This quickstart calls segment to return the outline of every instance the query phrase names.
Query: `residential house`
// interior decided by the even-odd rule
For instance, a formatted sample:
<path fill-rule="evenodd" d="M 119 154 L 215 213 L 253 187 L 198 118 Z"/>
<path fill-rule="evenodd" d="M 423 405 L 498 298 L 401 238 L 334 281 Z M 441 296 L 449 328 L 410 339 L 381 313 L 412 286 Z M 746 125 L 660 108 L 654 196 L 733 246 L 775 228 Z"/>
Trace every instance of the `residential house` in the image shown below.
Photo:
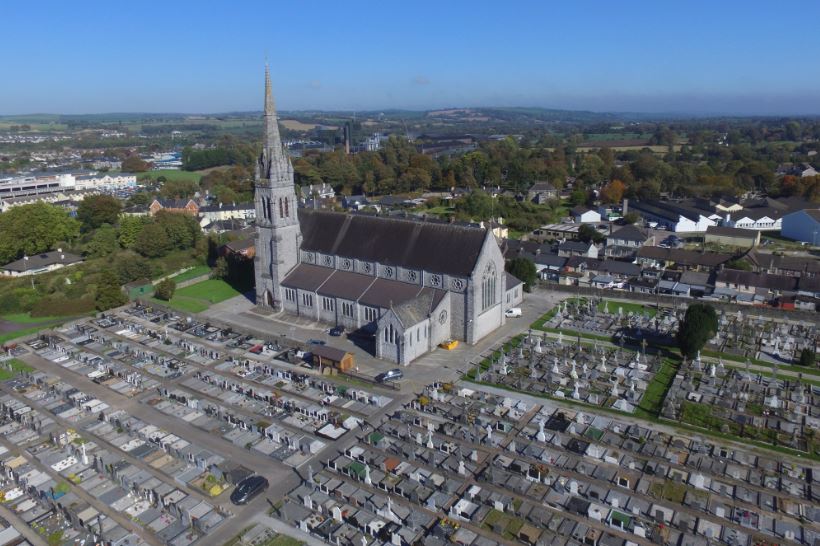
<path fill-rule="evenodd" d="M 609 257 L 615 257 L 619 258 L 632 257 L 636 254 L 638 249 L 645 245 L 652 245 L 656 242 L 654 235 L 650 235 L 646 230 L 634 225 L 627 225 L 608 235 L 606 239 L 605 255 Z"/>
<path fill-rule="evenodd" d="M 711 270 L 733 259 L 733 255 L 721 253 L 704 252 L 689 250 L 665 248 L 653 246 L 644 246 L 638 250 L 636 257 L 637 263 L 645 267 L 663 269 L 674 265 L 682 269 L 699 270 Z"/>
<path fill-rule="evenodd" d="M 536 181 L 529 189 L 527 195 L 528 200 L 538 204 L 546 203 L 547 201 L 557 199 L 559 196 L 559 191 L 549 181 Z"/>
<path fill-rule="evenodd" d="M 352 195 L 350 196 L 342 196 L 342 205 L 345 210 L 359 210 L 365 206 L 369 205 L 369 202 L 365 195 Z"/>
<path fill-rule="evenodd" d="M 745 248 L 754 248 L 760 244 L 760 231 L 753 229 L 745 229 L 721 226 L 709 226 L 706 231 L 704 238 L 705 243 L 709 243 L 727 246 L 731 246 Z"/>
<path fill-rule="evenodd" d="M 753 266 L 755 271 L 769 273 L 793 276 L 809 277 L 820 276 L 820 261 L 812 257 L 800 256 L 788 256 L 754 251 L 750 251 L 743 258 Z"/>
<path fill-rule="evenodd" d="M 753 303 L 763 303 L 775 297 L 794 294 L 798 291 L 798 278 L 771 274 L 729 269 L 723 269 L 717 273 L 715 280 L 715 294 L 742 302 Z"/>
<path fill-rule="evenodd" d="M 312 184 L 300 187 L 300 196 L 303 203 L 309 200 L 318 198 L 321 199 L 334 199 L 336 195 L 335 191 L 331 185 L 326 183 L 320 184 Z"/>
<path fill-rule="evenodd" d="M 246 220 L 254 219 L 256 215 L 255 205 L 251 202 L 247 203 L 221 203 L 199 207 L 199 215 L 202 219 L 207 221 L 206 226 L 212 222 L 235 219 Z"/>
<path fill-rule="evenodd" d="M 186 214 L 193 216 L 197 216 L 199 212 L 199 205 L 192 199 L 156 199 L 148 206 L 149 215 L 153 216 L 161 210 Z"/>
<path fill-rule="evenodd" d="M 590 242 L 574 241 L 566 241 L 558 245 L 558 256 L 564 257 L 581 256 L 591 258 L 598 258 L 598 249 L 596 245 Z"/>
<path fill-rule="evenodd" d="M 816 246 L 820 243 L 820 208 L 804 209 L 786 215 L 782 218 L 781 235 L 790 239 L 807 243 Z"/>
<path fill-rule="evenodd" d="M 60 249 L 25 257 L 0 267 L 0 274 L 13 277 L 39 274 L 49 272 L 82 262 L 84 260 L 79 256 L 64 252 Z"/>

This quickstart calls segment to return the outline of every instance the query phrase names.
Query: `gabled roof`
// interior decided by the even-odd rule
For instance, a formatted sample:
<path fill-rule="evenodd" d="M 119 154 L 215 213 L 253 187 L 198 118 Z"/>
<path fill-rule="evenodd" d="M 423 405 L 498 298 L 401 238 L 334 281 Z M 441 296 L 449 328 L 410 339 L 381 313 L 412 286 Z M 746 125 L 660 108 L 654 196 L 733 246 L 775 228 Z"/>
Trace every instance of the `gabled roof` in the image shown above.
<path fill-rule="evenodd" d="M 792 291 L 797 289 L 798 281 L 797 277 L 759 273 L 747 271 L 727 269 L 718 272 L 716 280 L 720 282 L 770 289 Z"/>
<path fill-rule="evenodd" d="M 516 277 L 508 272 L 505 272 L 506 282 L 506 289 L 509 290 L 514 287 L 525 284 L 521 280 Z"/>
<path fill-rule="evenodd" d="M 637 258 L 645 258 L 672 262 L 684 265 L 697 265 L 709 267 L 715 267 L 732 259 L 731 255 L 727 254 L 707 252 L 702 252 L 680 249 L 675 249 L 652 246 L 644 246 L 639 249 L 637 253 Z"/>
<path fill-rule="evenodd" d="M 465 227 L 449 224 L 425 223 L 410 220 L 299 209 L 299 219 L 303 238 L 301 249 L 390 265 L 460 276 L 469 276 L 473 271 L 488 233 L 486 229 Z"/>
<path fill-rule="evenodd" d="M 587 252 L 593 245 L 590 243 L 586 243 L 579 241 L 565 241 L 558 246 L 559 251 L 578 252 Z"/>
<path fill-rule="evenodd" d="M 607 238 L 610 239 L 619 239 L 631 241 L 645 242 L 648 238 L 648 236 L 644 230 L 634 225 L 627 225 L 610 234 Z"/>
<path fill-rule="evenodd" d="M 429 289 L 424 289 L 417 297 L 391 307 L 402 325 L 406 328 L 419 323 L 426 319 L 435 309 L 441 301 L 445 294 L 443 290 Z"/>
<path fill-rule="evenodd" d="M 2 266 L 2 269 L 9 271 L 24 272 L 30 270 L 36 270 L 56 264 L 62 263 L 67 265 L 83 261 L 80 256 L 65 252 L 53 251 L 42 253 L 29 256 L 27 261 L 25 257 Z"/>

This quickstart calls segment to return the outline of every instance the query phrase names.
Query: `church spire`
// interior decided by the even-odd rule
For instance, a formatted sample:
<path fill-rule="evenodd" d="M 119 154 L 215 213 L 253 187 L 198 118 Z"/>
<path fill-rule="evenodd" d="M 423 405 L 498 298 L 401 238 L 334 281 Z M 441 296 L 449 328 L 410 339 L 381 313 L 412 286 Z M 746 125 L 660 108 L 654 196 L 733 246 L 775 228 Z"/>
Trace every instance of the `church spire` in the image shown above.
<path fill-rule="evenodd" d="M 264 122 L 263 149 L 259 164 L 259 178 L 268 179 L 276 178 L 276 174 L 289 172 L 290 162 L 284 151 L 280 137 L 274 99 L 272 92 L 269 66 L 266 63 L 265 72 Z"/>

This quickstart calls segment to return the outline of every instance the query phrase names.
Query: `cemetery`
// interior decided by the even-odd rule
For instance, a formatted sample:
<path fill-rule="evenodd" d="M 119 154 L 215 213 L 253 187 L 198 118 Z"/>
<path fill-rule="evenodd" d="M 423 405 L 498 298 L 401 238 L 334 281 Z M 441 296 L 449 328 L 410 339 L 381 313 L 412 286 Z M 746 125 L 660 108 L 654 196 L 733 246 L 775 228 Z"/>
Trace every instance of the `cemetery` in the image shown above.
<path fill-rule="evenodd" d="M 753 370 L 750 363 L 728 365 L 721 359 L 705 362 L 699 355 L 681 366 L 666 397 L 662 413 L 663 417 L 726 434 L 810 453 L 820 453 L 820 444 L 815 432 L 820 429 L 820 382 L 807 376 L 782 375 L 775 361 L 771 373 L 764 374 Z"/>
<path fill-rule="evenodd" d="M 726 444 L 661 431 L 622 419 L 555 407 L 548 401 L 538 404 L 513 394 L 505 396 L 450 384 L 433 384 L 378 426 L 359 434 L 357 444 L 323 458 L 321 468 L 308 466 L 300 483 L 277 510 L 277 516 L 328 542 L 348 544 L 403 543 L 486 545 L 519 543 L 530 544 L 705 544 L 718 541 L 727 544 L 814 544 L 820 537 L 814 503 L 806 496 L 813 484 L 804 481 L 811 472 L 807 465 L 752 454 Z"/>

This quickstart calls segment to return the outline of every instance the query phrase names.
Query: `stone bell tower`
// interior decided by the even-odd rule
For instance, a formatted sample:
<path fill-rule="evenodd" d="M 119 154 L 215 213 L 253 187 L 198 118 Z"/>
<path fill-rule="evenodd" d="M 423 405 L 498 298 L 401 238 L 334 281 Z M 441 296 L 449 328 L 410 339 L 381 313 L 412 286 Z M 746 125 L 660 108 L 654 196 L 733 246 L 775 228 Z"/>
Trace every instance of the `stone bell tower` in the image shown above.
<path fill-rule="evenodd" d="M 294 183 L 294 172 L 290 159 L 282 145 L 271 87 L 270 71 L 266 65 L 265 78 L 264 127 L 263 148 L 256 164 L 255 179 L 256 228 L 257 232 L 255 262 L 256 304 L 278 310 L 282 305 L 281 281 L 298 264 L 301 233 L 297 213 L 297 201 Z"/>

